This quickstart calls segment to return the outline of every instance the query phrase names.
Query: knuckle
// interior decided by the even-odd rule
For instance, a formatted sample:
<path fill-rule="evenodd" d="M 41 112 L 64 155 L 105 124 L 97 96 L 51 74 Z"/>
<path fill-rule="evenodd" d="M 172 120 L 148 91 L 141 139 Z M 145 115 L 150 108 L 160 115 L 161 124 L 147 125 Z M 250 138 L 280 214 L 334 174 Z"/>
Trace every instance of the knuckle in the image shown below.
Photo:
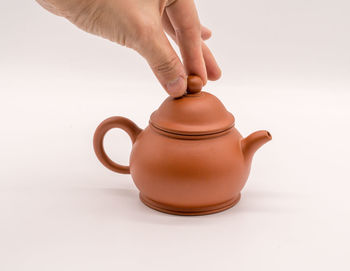
<path fill-rule="evenodd" d="M 178 61 L 177 56 L 174 55 L 161 62 L 159 63 L 161 64 L 157 64 L 152 67 L 155 71 L 159 73 L 166 74 L 170 73 L 176 68 Z"/>

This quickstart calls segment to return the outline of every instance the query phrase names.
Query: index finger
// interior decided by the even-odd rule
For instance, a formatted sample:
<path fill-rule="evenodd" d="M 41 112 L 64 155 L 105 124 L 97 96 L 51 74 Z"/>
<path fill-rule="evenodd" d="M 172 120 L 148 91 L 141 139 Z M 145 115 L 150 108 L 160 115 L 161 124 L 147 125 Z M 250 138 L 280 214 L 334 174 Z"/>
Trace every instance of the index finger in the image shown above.
<path fill-rule="evenodd" d="M 204 84 L 207 82 L 207 75 L 202 51 L 201 34 L 201 27 L 196 8 L 193 0 L 175 0 L 171 5 L 167 6 L 166 11 L 172 25 L 175 31 L 177 42 L 179 46 L 183 61 L 187 74 L 195 74 L 200 76 Z"/>

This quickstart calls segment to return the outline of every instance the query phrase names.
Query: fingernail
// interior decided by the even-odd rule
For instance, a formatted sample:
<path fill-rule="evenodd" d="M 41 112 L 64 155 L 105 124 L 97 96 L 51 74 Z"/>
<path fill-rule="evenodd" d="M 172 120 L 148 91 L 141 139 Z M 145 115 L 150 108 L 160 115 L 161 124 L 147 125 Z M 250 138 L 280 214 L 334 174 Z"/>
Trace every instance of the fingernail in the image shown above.
<path fill-rule="evenodd" d="M 186 83 L 183 77 L 180 76 L 174 80 L 171 81 L 166 84 L 166 88 L 168 92 L 171 96 L 177 97 L 181 96 L 185 93 L 186 87 Z"/>

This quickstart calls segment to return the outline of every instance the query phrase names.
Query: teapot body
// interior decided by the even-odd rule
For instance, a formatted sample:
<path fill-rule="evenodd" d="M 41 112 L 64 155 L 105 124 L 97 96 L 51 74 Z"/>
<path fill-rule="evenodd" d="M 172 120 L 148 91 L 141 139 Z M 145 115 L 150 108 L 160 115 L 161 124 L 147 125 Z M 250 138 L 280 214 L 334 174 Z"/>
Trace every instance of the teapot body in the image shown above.
<path fill-rule="evenodd" d="M 143 202 L 152 208 L 169 213 L 182 214 L 201 214 L 217 212 L 232 206 L 239 200 L 240 192 L 245 184 L 249 174 L 250 162 L 245 160 L 242 152 L 241 145 L 242 135 L 233 127 L 220 133 L 199 136 L 179 135 L 162 131 L 150 125 L 140 133 L 133 145 L 130 160 L 130 170 L 134 183 L 140 191 L 140 197 Z"/>
<path fill-rule="evenodd" d="M 168 213 L 182 215 L 198 215 L 214 213 L 230 208 L 239 201 L 241 192 L 248 178 L 253 155 L 260 147 L 272 138 L 269 132 L 263 130 L 254 132 L 244 139 L 235 127 L 235 118 L 224 106 L 218 98 L 207 92 L 201 92 L 200 78 L 189 77 L 188 84 L 188 93 L 180 98 L 168 97 L 150 117 L 149 126 L 143 130 L 130 120 L 123 117 L 117 116 L 106 119 L 97 127 L 94 137 L 94 149 L 98 159 L 110 170 L 123 174 L 131 174 L 134 182 L 140 192 L 140 200 L 151 208 Z M 119 128 L 127 132 L 133 143 L 129 165 L 121 165 L 111 160 L 106 153 L 103 146 L 103 140 L 106 133 L 113 128 Z"/>

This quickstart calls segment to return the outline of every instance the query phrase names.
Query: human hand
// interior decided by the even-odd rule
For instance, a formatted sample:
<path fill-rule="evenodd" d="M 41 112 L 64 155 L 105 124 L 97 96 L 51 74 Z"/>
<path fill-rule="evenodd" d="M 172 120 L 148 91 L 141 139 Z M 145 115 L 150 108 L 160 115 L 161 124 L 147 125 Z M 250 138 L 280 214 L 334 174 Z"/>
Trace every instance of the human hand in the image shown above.
<path fill-rule="evenodd" d="M 204 41 L 211 36 L 210 30 L 201 26 L 193 0 L 36 0 L 41 6 L 55 14 L 64 17 L 85 31 L 108 39 L 112 41 L 135 50 L 146 59 L 155 75 L 164 88 L 171 96 L 178 97 L 185 93 L 187 86 L 187 75 L 195 74 L 200 76 L 205 85 L 208 80 L 216 80 L 221 76 L 221 72 L 212 54 Z M 166 31 L 178 45 L 183 59 L 183 64 L 172 47 L 164 31 Z"/>

